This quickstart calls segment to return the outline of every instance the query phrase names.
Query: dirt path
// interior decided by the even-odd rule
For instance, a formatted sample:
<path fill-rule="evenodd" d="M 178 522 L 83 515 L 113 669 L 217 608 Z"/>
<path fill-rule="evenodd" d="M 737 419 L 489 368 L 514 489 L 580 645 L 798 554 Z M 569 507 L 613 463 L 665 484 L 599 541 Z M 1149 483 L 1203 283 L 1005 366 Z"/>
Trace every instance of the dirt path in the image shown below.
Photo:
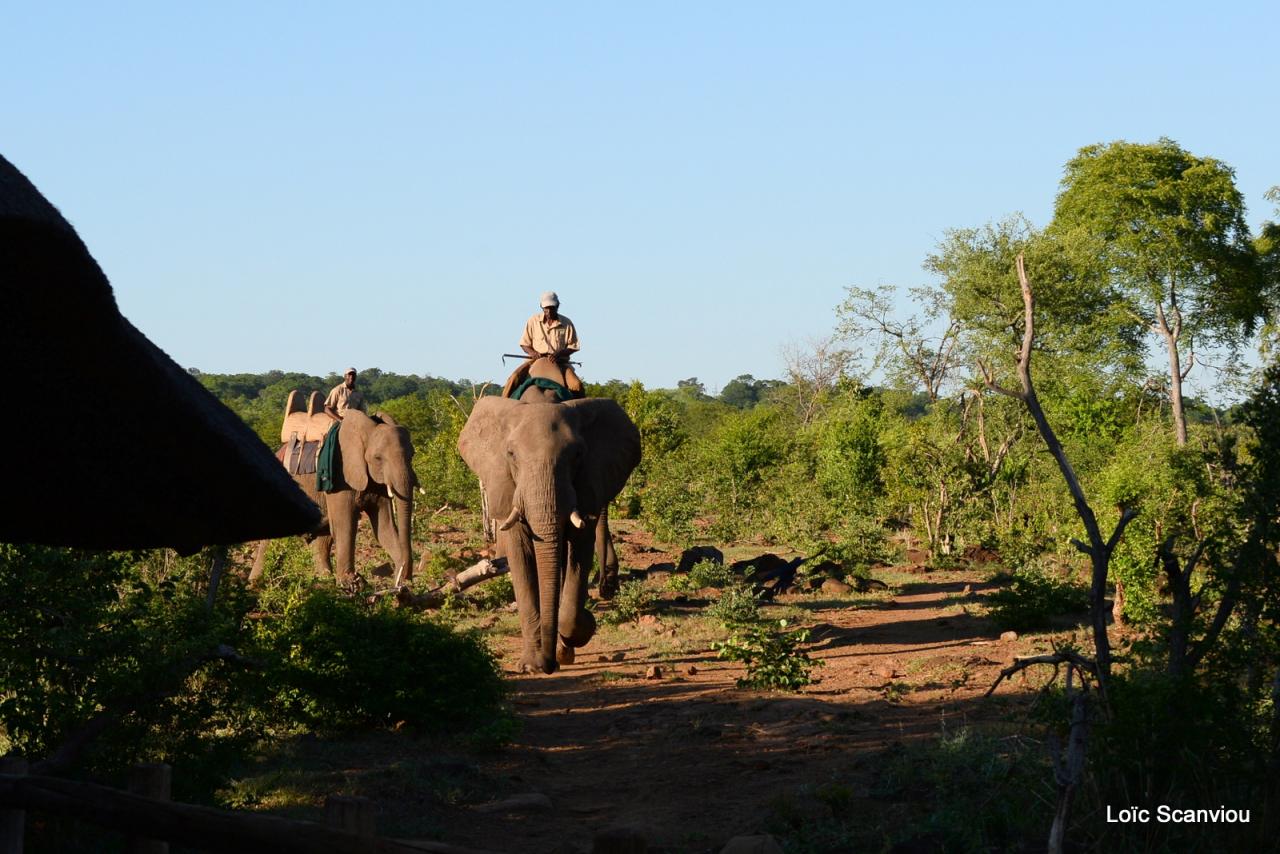
<path fill-rule="evenodd" d="M 1028 640 L 1001 641 L 988 621 L 971 613 L 986 588 L 977 571 L 917 572 L 889 599 L 819 601 L 810 596 L 783 597 L 782 603 L 809 610 L 815 623 L 809 653 L 826 664 L 815 672 L 820 681 L 797 694 L 768 694 L 736 689 L 739 666 L 717 660 L 709 650 L 674 656 L 651 653 L 640 629 L 633 642 L 614 633 L 593 641 L 574 663 L 551 677 L 511 675 L 523 730 L 511 748 L 481 763 L 486 774 L 510 782 L 511 793 L 546 795 L 552 807 L 537 809 L 459 807 L 443 818 L 444 837 L 450 842 L 502 851 L 590 851 L 593 835 L 610 828 L 631 827 L 646 835 L 652 850 L 714 851 L 732 836 L 760 831 L 769 816 L 794 811 L 822 819 L 823 803 L 811 793 L 824 784 L 840 783 L 856 798 L 866 798 L 876 775 L 874 757 L 885 748 L 976 722 L 998 720 L 1007 714 L 1006 704 L 980 699 L 1002 667 L 1034 647 Z M 514 668 L 516 643 L 506 638 L 504 665 Z M 653 664 L 663 669 L 659 677 L 645 676 Z M 658 622 L 649 629 L 654 635 L 669 630 Z M 1017 684 L 1001 693 L 1026 691 Z"/>

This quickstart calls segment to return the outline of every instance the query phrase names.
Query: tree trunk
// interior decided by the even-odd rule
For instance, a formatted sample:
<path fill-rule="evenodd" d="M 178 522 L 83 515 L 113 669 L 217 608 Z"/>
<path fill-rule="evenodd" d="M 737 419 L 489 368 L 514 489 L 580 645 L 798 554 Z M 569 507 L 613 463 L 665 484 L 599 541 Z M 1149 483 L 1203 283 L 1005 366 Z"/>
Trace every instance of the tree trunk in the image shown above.
<path fill-rule="evenodd" d="M 1182 393 L 1182 372 L 1178 344 L 1181 328 L 1181 321 L 1175 310 L 1175 321 L 1172 329 L 1168 324 L 1162 306 L 1157 303 L 1157 320 L 1156 329 L 1165 340 L 1168 354 L 1171 384 L 1170 389 L 1171 411 L 1174 422 L 1177 445 L 1184 447 L 1187 443 L 1187 432 L 1184 403 Z"/>

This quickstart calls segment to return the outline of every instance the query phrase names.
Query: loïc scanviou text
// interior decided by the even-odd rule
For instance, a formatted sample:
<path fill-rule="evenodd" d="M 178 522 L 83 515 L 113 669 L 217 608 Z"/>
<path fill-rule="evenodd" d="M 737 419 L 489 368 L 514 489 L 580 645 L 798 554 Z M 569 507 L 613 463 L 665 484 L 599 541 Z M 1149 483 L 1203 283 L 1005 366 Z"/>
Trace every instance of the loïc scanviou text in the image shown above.
<path fill-rule="evenodd" d="M 1106 822 L 1111 823 L 1132 823 L 1139 824 L 1150 823 L 1153 819 L 1159 823 L 1250 823 L 1250 810 L 1230 809 L 1224 806 L 1208 809 L 1181 809 L 1164 805 L 1158 806 L 1154 811 L 1141 807 L 1112 808 L 1109 804 L 1106 809 Z"/>

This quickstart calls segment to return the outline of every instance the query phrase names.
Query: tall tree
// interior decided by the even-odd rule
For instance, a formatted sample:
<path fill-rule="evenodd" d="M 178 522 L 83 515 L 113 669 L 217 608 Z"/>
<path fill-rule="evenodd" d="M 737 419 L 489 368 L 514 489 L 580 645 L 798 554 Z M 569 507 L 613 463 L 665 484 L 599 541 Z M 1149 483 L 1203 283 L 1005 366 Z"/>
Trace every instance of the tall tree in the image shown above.
<path fill-rule="evenodd" d="M 1268 221 L 1263 223 L 1254 244 L 1259 257 L 1263 275 L 1273 288 L 1280 288 L 1280 223 Z M 1280 353 L 1280 320 L 1273 309 L 1271 316 L 1264 327 L 1260 344 L 1261 355 L 1266 363 L 1274 363 Z M 1271 188 L 1264 194 L 1267 200 L 1277 205 L 1275 215 L 1280 219 L 1280 184 Z"/>
<path fill-rule="evenodd" d="M 1193 365 L 1196 343 L 1223 344 L 1234 350 L 1252 331 L 1265 312 L 1265 290 L 1257 254 L 1244 219 L 1245 207 L 1231 168 L 1212 158 L 1194 156 L 1167 138 L 1150 145 L 1122 141 L 1085 147 L 1067 164 L 1050 231 L 1073 241 L 1096 241 L 1100 259 L 1131 320 L 1157 335 L 1167 350 L 1172 411 L 1178 444 L 1186 444 L 1187 434 L 1182 384 Z"/>

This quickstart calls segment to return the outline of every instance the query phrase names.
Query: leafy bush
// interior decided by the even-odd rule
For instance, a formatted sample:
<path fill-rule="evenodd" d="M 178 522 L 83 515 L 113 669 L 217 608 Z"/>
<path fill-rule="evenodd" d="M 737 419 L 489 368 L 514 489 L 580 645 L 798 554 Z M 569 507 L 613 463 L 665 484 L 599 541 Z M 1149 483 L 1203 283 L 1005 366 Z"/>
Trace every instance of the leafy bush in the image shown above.
<path fill-rule="evenodd" d="M 829 560 L 840 564 L 847 574 L 859 577 L 869 577 L 871 566 L 890 562 L 893 557 L 885 529 L 873 519 L 863 516 L 855 516 L 846 521 L 836 533 L 835 542 L 827 541 L 819 544 L 811 557 L 806 561 L 806 565 L 815 564 Z"/>
<path fill-rule="evenodd" d="M 814 667 L 821 666 L 823 662 L 810 659 L 807 653 L 798 647 L 809 639 L 809 629 L 786 632 L 787 620 L 783 619 L 774 624 L 758 624 L 739 627 L 727 640 L 712 645 L 721 659 L 743 662 L 748 672 L 737 681 L 737 687 L 779 691 L 796 691 L 813 681 L 810 672 Z"/>
<path fill-rule="evenodd" d="M 884 492 L 883 473 L 886 463 L 885 453 L 880 444 L 880 418 L 882 404 L 878 395 L 862 399 L 850 398 L 842 400 L 818 426 L 818 444 L 816 480 L 824 496 L 831 500 L 842 515 L 864 511 Z"/>
<path fill-rule="evenodd" d="M 275 692 L 274 698 L 284 716 L 310 727 L 342 729 L 365 725 L 389 725 L 403 722 L 426 731 L 462 730 L 501 715 L 506 691 L 494 656 L 478 634 L 457 632 L 429 618 L 384 602 L 373 606 L 342 596 L 327 586 L 298 590 L 277 619 L 256 622 L 253 637 L 256 648 L 275 662 L 263 677 Z"/>
<path fill-rule="evenodd" d="M 209 796 L 239 756 L 258 740 L 310 729 L 406 721 L 424 729 L 474 734 L 483 740 L 502 736 L 503 684 L 491 654 L 478 637 L 454 633 L 413 613 L 374 608 L 340 597 L 328 582 L 313 580 L 309 554 L 299 541 L 281 545 L 256 601 L 232 572 L 225 577 L 211 610 L 206 601 L 210 554 L 181 559 L 166 550 L 104 554 L 33 546 L 0 546 L 0 635 L 10 641 L 0 648 L 0 750 L 45 757 L 102 709 L 118 712 L 119 718 L 91 744 L 80 765 L 104 776 L 137 761 L 181 762 L 185 768 L 178 796 L 196 800 Z"/>
<path fill-rule="evenodd" d="M 249 713 L 236 695 L 240 674 L 237 668 L 209 657 L 219 643 L 234 639 L 237 610 L 245 600 L 236 586 L 228 581 L 213 612 L 205 608 L 202 588 L 193 583 L 207 577 L 208 559 L 174 559 L 171 552 L 101 553 L 27 545 L 0 545 L 0 635 L 7 639 L 0 652 L 0 738 L 0 747 L 36 757 L 47 755 L 100 709 L 121 712 L 121 722 L 96 741 L 85 763 L 98 768 L 165 756 L 190 756 L 210 751 L 217 739 L 192 737 L 206 732 L 242 732 L 250 726 Z"/>
<path fill-rule="evenodd" d="M 944 731 L 937 740 L 892 748 L 882 762 L 871 794 L 877 798 L 921 805 L 894 836 L 904 849 L 951 851 L 1004 851 L 1041 849 L 1052 817 L 1052 777 L 1042 747 L 1031 740 L 962 728 L 953 732 Z M 927 846 L 909 844 L 912 839 L 928 842 Z"/>
<path fill-rule="evenodd" d="M 668 581 L 668 588 L 676 592 L 687 592 L 711 587 L 722 588 L 734 582 L 736 577 L 730 567 L 722 562 L 704 558 L 691 566 L 689 572 L 683 575 L 672 575 Z"/>
<path fill-rule="evenodd" d="M 485 610 L 493 610 L 515 602 L 514 588 L 509 574 L 504 574 L 480 584 L 469 592 L 469 597 L 478 608 Z"/>
<path fill-rule="evenodd" d="M 1042 562 L 1034 561 L 1013 573 L 1010 585 L 992 593 L 988 598 L 991 616 L 1000 627 L 1023 631 L 1049 627 L 1051 617 L 1088 610 L 1089 605 L 1089 592 L 1086 588 L 1060 579 L 1045 568 Z"/>
<path fill-rule="evenodd" d="M 694 537 L 694 521 L 700 509 L 700 494 L 696 485 L 690 483 L 692 464 L 684 451 L 676 451 L 666 456 L 664 468 L 652 468 L 647 476 L 647 482 L 640 495 L 641 510 L 640 517 L 645 526 L 660 541 L 685 545 Z"/>
<path fill-rule="evenodd" d="M 750 586 L 742 583 L 734 583 L 725 587 L 716 601 L 712 603 L 705 609 L 707 615 L 719 621 L 727 628 L 749 625 L 759 620 L 759 599 Z"/>
<path fill-rule="evenodd" d="M 603 614 L 603 619 L 607 624 L 615 625 L 636 620 L 643 614 L 651 610 L 655 600 L 654 595 L 641 580 L 632 580 L 622 584 L 611 602 L 612 608 Z"/>

